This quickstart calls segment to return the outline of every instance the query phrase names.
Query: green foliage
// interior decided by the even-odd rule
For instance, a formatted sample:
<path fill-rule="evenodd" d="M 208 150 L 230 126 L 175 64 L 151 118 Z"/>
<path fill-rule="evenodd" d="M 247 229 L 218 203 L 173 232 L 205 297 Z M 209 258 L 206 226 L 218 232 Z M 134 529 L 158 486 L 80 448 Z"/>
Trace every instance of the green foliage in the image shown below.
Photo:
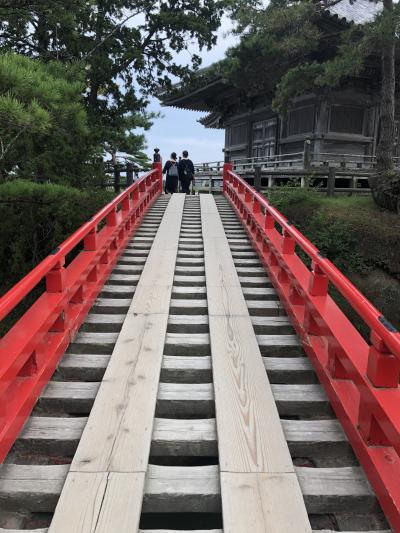
<path fill-rule="evenodd" d="M 138 128 L 148 130 L 155 115 L 146 113 L 147 95 L 156 93 L 162 86 L 169 86 L 176 76 L 187 79 L 191 68 L 197 68 L 201 61 L 198 55 L 192 55 L 190 64 L 182 66 L 180 54 L 186 51 L 191 44 L 197 41 L 200 48 L 210 48 L 216 41 L 215 31 L 219 26 L 223 8 L 227 0 L 169 0 L 158 3 L 148 0 L 76 0 L 68 3 L 68 10 L 63 0 L 36 0 L 11 2 L 4 0 L 0 5 L 0 49 L 52 61 L 64 63 L 78 62 L 85 82 L 85 98 L 92 144 L 100 151 L 108 151 L 113 156 L 119 151 L 126 151 L 143 162 L 144 136 L 137 132 Z"/>
<path fill-rule="evenodd" d="M 284 116 L 297 96 L 309 93 L 321 93 L 328 88 L 339 87 L 346 80 L 359 75 L 367 64 L 379 66 L 379 51 L 394 32 L 398 36 L 400 32 L 400 6 L 395 4 L 393 13 L 384 12 L 373 22 L 360 27 L 339 20 L 334 24 L 328 22 L 329 15 L 325 12 L 327 4 L 310 0 L 276 0 L 265 7 L 262 2 L 239 2 L 239 6 L 231 8 L 237 23 L 237 33 L 241 35 L 240 44 L 229 51 L 224 66 L 224 75 L 228 82 L 232 83 L 246 95 L 265 94 L 273 100 L 273 107 Z"/>
<path fill-rule="evenodd" d="M 35 266 L 64 240 L 109 201 L 112 197 L 111 193 L 90 190 L 86 191 L 81 191 L 72 187 L 48 184 L 37 184 L 32 182 L 20 180 L 15 180 L 0 185 L 0 217 L 1 221 L 0 238 L 2 245 L 0 249 L 0 294 L 2 294 Z"/>
<path fill-rule="evenodd" d="M 90 142 L 87 118 L 82 96 L 84 86 L 83 79 L 76 78 L 76 73 L 69 72 L 69 68 L 59 63 L 45 63 L 12 53 L 7 53 L 0 56 L 0 179 L 5 180 L 18 177 L 42 181 L 62 181 L 80 185 L 74 178 L 80 176 L 90 153 Z"/>
<path fill-rule="evenodd" d="M 269 194 L 269 200 L 340 269 L 393 324 L 400 328 L 400 315 L 398 303 L 400 298 L 400 219 L 395 214 L 379 209 L 374 203 L 371 197 L 343 196 L 328 198 L 312 190 L 289 187 L 280 187 Z M 368 336 L 369 332 L 358 316 L 334 289 L 331 293 L 337 303 L 362 333 Z"/>

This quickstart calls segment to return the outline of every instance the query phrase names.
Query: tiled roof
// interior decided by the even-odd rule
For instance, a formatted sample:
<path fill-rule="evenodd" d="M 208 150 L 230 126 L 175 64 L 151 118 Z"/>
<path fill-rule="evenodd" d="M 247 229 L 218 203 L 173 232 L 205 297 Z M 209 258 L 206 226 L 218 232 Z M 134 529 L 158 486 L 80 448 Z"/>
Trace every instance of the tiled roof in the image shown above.
<path fill-rule="evenodd" d="M 336 15 L 340 18 L 345 18 L 348 22 L 352 21 L 356 24 L 364 24 L 373 20 L 377 14 L 379 14 L 382 10 L 382 2 L 377 2 L 366 0 L 343 0 L 328 9 L 331 14 Z"/>

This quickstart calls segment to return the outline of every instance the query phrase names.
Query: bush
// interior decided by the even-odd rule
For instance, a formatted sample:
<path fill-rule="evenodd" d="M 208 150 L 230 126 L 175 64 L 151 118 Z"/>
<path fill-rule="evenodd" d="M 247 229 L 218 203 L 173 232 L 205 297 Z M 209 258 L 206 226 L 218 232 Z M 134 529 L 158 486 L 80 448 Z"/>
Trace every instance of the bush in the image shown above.
<path fill-rule="evenodd" d="M 27 181 L 17 180 L 0 185 L 0 291 L 1 296 L 52 251 L 64 240 L 112 198 L 112 194 L 104 191 L 82 191 L 66 186 L 43 184 L 37 184 Z M 22 305 L 22 311 L 26 306 Z M 19 315 L 18 311 L 14 316 Z"/>
<path fill-rule="evenodd" d="M 400 296 L 400 216 L 379 208 L 373 201 L 372 197 L 344 196 L 328 198 L 310 190 L 283 187 L 269 193 L 269 200 L 275 206 L 334 263 L 385 316 L 398 327 L 400 327 L 400 313 L 398 307 Z M 345 303 L 343 298 L 333 291 L 333 296 L 360 331 L 366 332 L 361 322 Z"/>

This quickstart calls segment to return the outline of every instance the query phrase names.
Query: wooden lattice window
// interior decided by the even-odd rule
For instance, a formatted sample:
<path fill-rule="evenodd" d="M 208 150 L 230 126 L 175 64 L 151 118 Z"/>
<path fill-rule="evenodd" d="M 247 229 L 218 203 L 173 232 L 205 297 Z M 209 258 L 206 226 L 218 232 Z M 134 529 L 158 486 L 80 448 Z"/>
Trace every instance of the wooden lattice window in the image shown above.
<path fill-rule="evenodd" d="M 239 123 L 241 124 L 236 124 L 231 126 L 229 132 L 229 146 L 233 146 L 247 143 L 247 124 L 245 123 Z"/>
<path fill-rule="evenodd" d="M 329 132 L 364 135 L 364 123 L 365 109 L 360 107 L 344 105 L 331 105 L 330 115 Z"/>
<path fill-rule="evenodd" d="M 314 132 L 315 110 L 315 106 L 307 106 L 290 111 L 288 115 L 284 136 L 290 136 Z"/>

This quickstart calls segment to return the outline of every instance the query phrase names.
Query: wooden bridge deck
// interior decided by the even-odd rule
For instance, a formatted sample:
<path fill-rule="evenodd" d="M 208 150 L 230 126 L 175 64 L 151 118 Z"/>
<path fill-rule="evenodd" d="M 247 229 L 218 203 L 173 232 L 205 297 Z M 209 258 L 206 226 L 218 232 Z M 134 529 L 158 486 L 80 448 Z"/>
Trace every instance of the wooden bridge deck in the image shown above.
<path fill-rule="evenodd" d="M 260 262 L 232 209 L 223 197 L 175 195 L 158 199 L 119 261 L 87 319 L 68 350 L 0 472 L 0 526 L 0 532 L 75 533 L 194 531 L 198 533 L 289 533 L 340 531 L 386 531 L 387 527 L 375 497 L 354 456 Z"/>

